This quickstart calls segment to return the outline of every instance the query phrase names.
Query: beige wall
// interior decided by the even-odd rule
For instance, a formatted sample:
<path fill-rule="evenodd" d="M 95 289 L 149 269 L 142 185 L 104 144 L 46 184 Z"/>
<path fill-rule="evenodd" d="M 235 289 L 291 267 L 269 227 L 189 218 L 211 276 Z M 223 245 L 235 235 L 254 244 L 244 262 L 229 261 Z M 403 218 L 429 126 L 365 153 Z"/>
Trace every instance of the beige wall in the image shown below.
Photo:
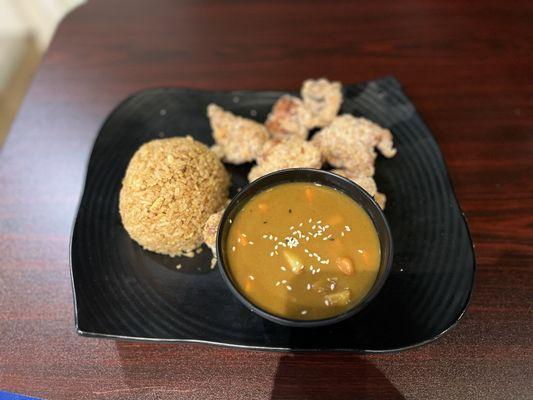
<path fill-rule="evenodd" d="M 30 82 L 32 75 L 49 43 L 58 24 L 65 14 L 85 1 L 83 0 L 0 0 L 0 146 L 2 145 Z"/>

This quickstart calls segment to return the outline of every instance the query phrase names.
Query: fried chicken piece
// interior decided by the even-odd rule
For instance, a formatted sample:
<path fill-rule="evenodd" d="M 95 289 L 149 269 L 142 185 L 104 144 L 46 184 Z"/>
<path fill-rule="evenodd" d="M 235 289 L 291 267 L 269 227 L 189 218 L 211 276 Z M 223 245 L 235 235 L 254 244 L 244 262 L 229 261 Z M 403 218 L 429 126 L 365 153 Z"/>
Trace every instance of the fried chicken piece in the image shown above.
<path fill-rule="evenodd" d="M 252 161 L 256 158 L 265 142 L 269 139 L 269 134 L 265 127 L 261 124 L 252 120 L 237 116 L 229 112 L 214 104 L 210 104 L 207 108 L 207 112 L 213 132 L 213 137 L 216 143 L 222 149 L 218 149 L 223 155 L 223 160 L 229 163 L 236 164 L 240 164 Z"/>
<path fill-rule="evenodd" d="M 316 80 L 305 80 L 301 89 L 301 97 L 306 108 L 311 114 L 311 118 L 308 122 L 308 128 L 320 127 L 321 128 L 330 124 L 339 112 L 343 99 L 342 90 L 342 86 L 340 82 L 331 82 L 324 78 Z"/>
<path fill-rule="evenodd" d="M 318 132 L 311 140 L 320 150 L 328 163 L 334 167 L 351 171 L 354 174 L 368 176 L 373 176 L 374 172 L 374 162 L 376 155 L 373 146 L 363 140 L 357 133 L 357 121 L 353 116 L 346 114 L 335 118 L 333 122 L 327 127 Z"/>
<path fill-rule="evenodd" d="M 274 139 L 282 139 L 291 136 L 296 136 L 306 140 L 308 136 L 308 126 L 311 118 L 311 114 L 304 105 L 301 99 L 288 95 L 282 95 L 275 103 L 265 123 L 266 127 Z"/>
<path fill-rule="evenodd" d="M 374 195 L 375 202 L 376 201 L 382 210 L 386 209 L 385 208 L 387 199 L 385 194 L 378 192 Z"/>
<path fill-rule="evenodd" d="M 339 117 L 346 117 L 347 121 L 347 124 L 352 125 L 351 129 L 355 131 L 360 140 L 372 147 L 377 147 L 378 149 L 385 157 L 390 158 L 396 154 L 396 150 L 393 146 L 393 138 L 390 130 L 383 128 L 377 124 L 363 117 L 356 117 L 346 114 Z"/>
<path fill-rule="evenodd" d="M 385 195 L 377 191 L 377 186 L 373 177 L 369 176 L 362 175 L 343 169 L 335 169 L 330 171 L 337 174 L 352 180 L 361 187 L 371 195 L 382 209 L 385 209 L 386 199 Z"/>
<path fill-rule="evenodd" d="M 353 181 L 358 185 L 368 192 L 371 196 L 375 196 L 377 192 L 377 187 L 375 181 L 372 176 L 367 176 L 363 175 L 344 169 L 335 169 L 330 171 L 347 178 Z"/>
<path fill-rule="evenodd" d="M 210 248 L 214 256 L 216 255 L 216 241 L 218 229 L 220 222 L 224 209 L 223 209 L 218 212 L 211 215 L 207 220 L 204 226 L 202 236 L 203 234 L 203 240 L 206 245 Z"/>
<path fill-rule="evenodd" d="M 250 182 L 264 175 L 278 170 L 290 168 L 313 168 L 320 169 L 323 163 L 323 159 L 319 149 L 311 143 L 295 136 L 292 136 L 282 140 L 271 140 L 265 144 L 260 154 L 257 159 L 257 165 L 252 168 L 248 176 Z"/>
<path fill-rule="evenodd" d="M 222 159 L 224 158 L 224 148 L 221 146 L 217 144 L 215 144 L 210 147 L 210 149 L 213 153 L 214 152 L 217 157 L 217 158 Z"/>

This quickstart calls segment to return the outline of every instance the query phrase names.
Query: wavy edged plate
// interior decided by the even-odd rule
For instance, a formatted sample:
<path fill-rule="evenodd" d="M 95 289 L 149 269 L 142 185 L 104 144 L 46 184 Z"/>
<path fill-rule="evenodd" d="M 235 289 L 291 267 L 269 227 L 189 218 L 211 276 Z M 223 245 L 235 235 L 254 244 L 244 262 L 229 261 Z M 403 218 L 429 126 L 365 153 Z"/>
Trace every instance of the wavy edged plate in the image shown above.
<path fill-rule="evenodd" d="M 207 144 L 213 144 L 205 111 L 208 104 L 214 102 L 239 115 L 263 121 L 282 91 L 244 91 L 220 92 L 184 89 L 152 89 L 137 93 L 122 102 L 108 117 L 97 136 L 88 165 L 85 186 L 71 237 L 71 266 L 77 332 L 86 336 L 167 342 L 196 342 L 274 350 L 342 350 L 358 352 L 379 352 L 399 350 L 419 345 L 435 339 L 452 327 L 465 312 L 474 285 L 475 257 L 467 225 L 451 186 L 443 159 L 436 141 L 395 79 L 387 78 L 344 87 L 345 100 L 341 112 L 366 117 L 392 130 L 399 153 L 392 159 L 377 158 L 376 179 L 378 186 L 388 197 L 385 213 L 391 227 L 395 246 L 394 260 L 391 275 L 375 301 L 361 313 L 336 325 L 319 328 L 287 328 L 267 321 L 249 311 L 231 293 L 222 280 L 219 271 L 210 269 L 211 254 L 207 249 L 193 258 L 172 258 L 145 251 L 129 238 L 122 225 L 118 211 L 118 197 L 122 178 L 130 158 L 140 145 L 153 138 L 188 135 Z M 232 192 L 245 185 L 250 165 L 228 166 L 233 181 Z"/>

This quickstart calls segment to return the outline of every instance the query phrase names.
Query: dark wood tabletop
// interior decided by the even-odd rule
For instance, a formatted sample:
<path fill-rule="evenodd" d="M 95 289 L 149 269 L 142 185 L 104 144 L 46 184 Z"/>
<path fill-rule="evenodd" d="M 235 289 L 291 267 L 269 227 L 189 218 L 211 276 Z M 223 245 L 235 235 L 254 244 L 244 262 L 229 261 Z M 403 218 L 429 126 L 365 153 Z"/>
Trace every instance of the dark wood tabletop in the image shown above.
<path fill-rule="evenodd" d="M 0 157 L 0 389 L 51 399 L 173 399 L 353 399 L 358 398 L 533 399 L 533 1 L 355 1 L 351 2 L 251 1 L 92 0 L 69 15 L 61 24 L 28 93 Z M 193 345 L 148 344 L 79 337 L 75 332 L 69 266 L 69 236 L 91 146 L 102 122 L 115 105 L 131 93 L 149 87 L 187 87 L 209 89 L 297 89 L 304 78 L 325 76 L 350 84 L 393 74 L 399 79 L 440 144 L 461 206 L 467 217 L 475 245 L 477 264 L 475 291 L 469 309 L 456 328 L 429 345 L 396 354 L 366 355 L 327 353 L 275 353 Z"/>

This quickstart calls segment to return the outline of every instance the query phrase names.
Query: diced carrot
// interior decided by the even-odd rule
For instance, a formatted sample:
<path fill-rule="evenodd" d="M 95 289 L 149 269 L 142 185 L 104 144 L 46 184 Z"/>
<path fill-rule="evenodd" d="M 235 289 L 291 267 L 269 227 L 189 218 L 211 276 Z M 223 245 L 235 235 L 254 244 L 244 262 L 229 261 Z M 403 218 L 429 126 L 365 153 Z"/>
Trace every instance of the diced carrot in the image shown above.
<path fill-rule="evenodd" d="M 365 264 L 366 265 L 368 265 L 369 262 L 368 257 L 369 257 L 368 252 L 364 251 L 362 254 Z"/>
<path fill-rule="evenodd" d="M 249 280 L 246 280 L 245 285 L 244 283 L 244 288 L 245 292 L 249 293 L 252 288 L 253 284 L 253 282 Z"/>
<path fill-rule="evenodd" d="M 306 188 L 305 191 L 305 195 L 309 203 L 311 203 L 314 197 L 314 193 L 312 189 L 310 188 Z"/>
<path fill-rule="evenodd" d="M 260 203 L 259 202 L 258 207 L 261 212 L 266 212 L 268 209 L 268 205 L 265 203 Z"/>
<path fill-rule="evenodd" d="M 238 237 L 237 241 L 240 245 L 245 246 L 248 244 L 248 240 L 246 236 L 247 235 L 241 234 L 243 233 L 238 232 Z"/>

